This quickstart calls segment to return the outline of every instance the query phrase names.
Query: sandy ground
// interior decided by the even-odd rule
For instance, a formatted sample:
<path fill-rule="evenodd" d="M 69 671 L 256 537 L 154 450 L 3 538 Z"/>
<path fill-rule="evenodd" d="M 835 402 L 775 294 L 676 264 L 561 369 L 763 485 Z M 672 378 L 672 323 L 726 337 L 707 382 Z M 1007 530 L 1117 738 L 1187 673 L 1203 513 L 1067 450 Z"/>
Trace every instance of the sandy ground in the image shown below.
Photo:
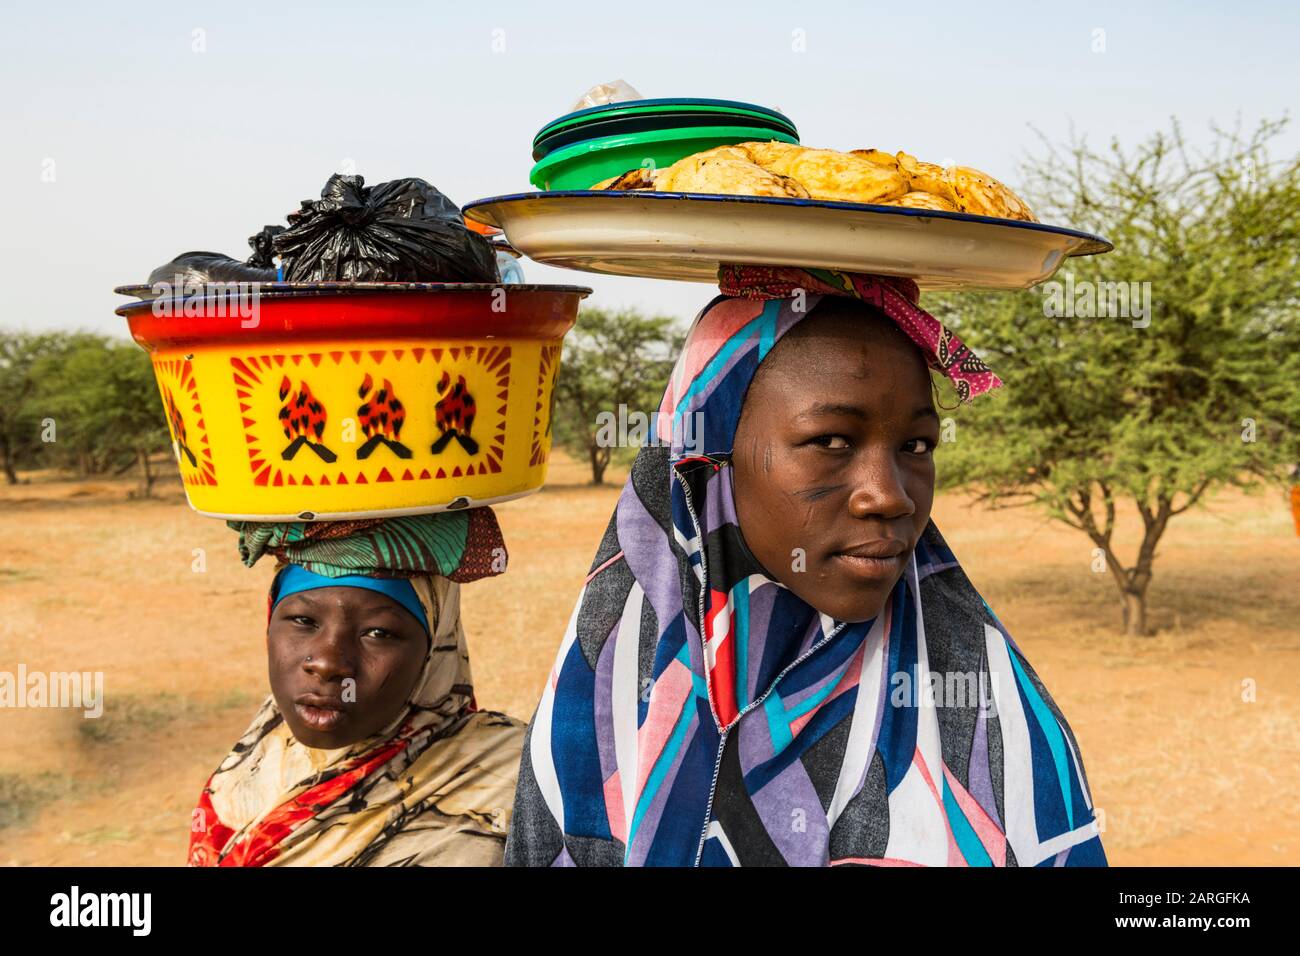
<path fill-rule="evenodd" d="M 1286 506 L 1276 493 L 1252 497 L 1231 491 L 1174 521 L 1160 549 L 1151 602 L 1156 636 L 1137 640 L 1117 634 L 1118 604 L 1109 576 L 1091 571 L 1091 544 L 1080 534 L 1027 511 L 993 512 L 974 508 L 960 495 L 941 496 L 934 517 L 975 583 L 1024 649 L 1069 719 L 1080 741 L 1112 864 L 1300 864 L 1300 654 L 1300 547 Z M 176 486 L 163 487 L 157 500 L 129 500 L 129 483 L 57 481 L 38 475 L 31 485 L 0 486 L 0 669 L 104 671 L 107 708 L 97 721 L 68 710 L 0 709 L 0 864 L 173 865 L 184 861 L 189 813 L 207 775 L 244 728 L 267 688 L 263 639 L 269 566 L 248 570 L 236 560 L 233 535 L 222 523 L 192 514 Z M 559 460 L 544 492 L 497 509 L 511 553 L 511 573 L 464 589 L 465 620 L 481 705 L 529 718 L 619 488 L 588 488 L 581 465 Z"/>

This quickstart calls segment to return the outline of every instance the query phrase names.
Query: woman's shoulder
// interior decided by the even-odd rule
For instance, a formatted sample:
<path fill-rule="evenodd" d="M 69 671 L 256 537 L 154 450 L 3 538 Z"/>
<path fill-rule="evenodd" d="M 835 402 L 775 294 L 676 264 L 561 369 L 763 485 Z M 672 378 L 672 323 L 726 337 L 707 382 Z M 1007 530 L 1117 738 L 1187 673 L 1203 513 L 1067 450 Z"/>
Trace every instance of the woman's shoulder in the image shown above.
<path fill-rule="evenodd" d="M 521 732 L 526 729 L 526 722 L 500 711 L 486 710 L 477 710 L 470 713 L 466 725 L 474 728 L 476 732 L 489 736 L 496 735 L 508 737 Z"/>
<path fill-rule="evenodd" d="M 481 710 L 470 713 L 454 732 L 435 741 L 412 764 L 409 773 L 417 788 L 424 791 L 424 809 L 440 817 L 462 817 L 461 828 L 504 835 L 516 785 L 526 728 L 524 723 L 504 713 Z"/>
<path fill-rule="evenodd" d="M 470 713 L 456 735 L 466 751 L 482 751 L 495 753 L 512 750 L 516 761 L 520 754 L 527 729 L 527 723 L 502 712 L 487 710 L 480 710 Z"/>
<path fill-rule="evenodd" d="M 513 786 L 527 728 L 522 721 L 503 713 L 478 709 L 467 714 L 451 730 L 442 732 L 423 748 L 411 765 L 417 776 L 436 782 L 434 789 L 444 792 L 471 786 L 476 779 L 499 781 L 501 787 Z"/>

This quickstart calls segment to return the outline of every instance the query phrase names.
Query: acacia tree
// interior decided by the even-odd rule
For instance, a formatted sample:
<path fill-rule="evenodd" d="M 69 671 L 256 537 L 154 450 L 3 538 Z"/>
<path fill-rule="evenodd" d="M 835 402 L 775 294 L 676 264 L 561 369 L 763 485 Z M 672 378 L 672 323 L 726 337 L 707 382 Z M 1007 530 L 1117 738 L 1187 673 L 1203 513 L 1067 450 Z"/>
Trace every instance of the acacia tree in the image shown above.
<path fill-rule="evenodd" d="M 83 475 L 125 471 L 139 465 L 142 495 L 149 496 L 156 478 L 148 457 L 168 447 L 168 434 L 159 394 L 148 356 L 131 342 L 111 340 L 107 337 L 73 333 L 71 347 L 44 356 L 34 365 L 34 376 L 40 384 L 30 403 L 57 425 L 57 440 L 47 447 L 54 460 L 77 467 Z"/>
<path fill-rule="evenodd" d="M 150 497 L 158 474 L 153 470 L 150 459 L 153 454 L 170 449 L 170 438 L 155 376 L 148 356 L 133 343 L 118 341 L 107 344 L 99 379 L 106 402 L 98 417 L 104 431 L 115 436 L 120 444 L 124 466 L 126 456 L 131 454 L 139 468 L 140 495 Z"/>
<path fill-rule="evenodd" d="M 1218 486 L 1286 485 L 1288 470 L 1300 457 L 1300 163 L 1296 156 L 1273 161 L 1267 150 L 1286 120 L 1263 123 L 1249 135 L 1212 128 L 1212 146 L 1199 152 L 1188 146 L 1176 122 L 1131 149 L 1115 141 L 1099 153 L 1077 138 L 1025 163 L 1026 192 L 1043 222 L 1062 223 L 1106 236 L 1117 246 L 1110 254 L 1069 260 L 1053 284 L 1017 294 L 963 293 L 927 299 L 927 307 L 956 328 L 1004 379 L 1005 387 L 957 412 L 958 438 L 940 451 L 944 484 L 968 484 L 993 507 L 1032 503 L 1091 538 L 1119 590 L 1126 633 L 1147 633 L 1147 596 L 1159 543 L 1171 520 L 1195 505 Z M 1134 557 L 1125 563 L 1116 536 L 1116 513 L 1122 507 L 1136 507 L 1143 526 Z"/>
<path fill-rule="evenodd" d="M 87 333 L 71 332 L 38 333 L 0 330 L 0 465 L 9 484 L 18 484 L 17 469 L 37 466 L 47 446 L 49 430 L 46 426 L 50 412 L 47 399 L 59 391 L 49 376 L 67 356 L 77 349 L 103 340 Z"/>
<path fill-rule="evenodd" d="M 602 438 L 601 414 L 617 416 L 620 410 L 648 414 L 656 411 L 681 341 L 670 318 L 645 316 L 631 309 L 614 312 L 598 309 L 583 309 L 565 343 L 559 376 L 556 386 L 555 439 L 564 448 L 587 458 L 592 470 L 592 484 L 600 485 L 616 447 Z"/>

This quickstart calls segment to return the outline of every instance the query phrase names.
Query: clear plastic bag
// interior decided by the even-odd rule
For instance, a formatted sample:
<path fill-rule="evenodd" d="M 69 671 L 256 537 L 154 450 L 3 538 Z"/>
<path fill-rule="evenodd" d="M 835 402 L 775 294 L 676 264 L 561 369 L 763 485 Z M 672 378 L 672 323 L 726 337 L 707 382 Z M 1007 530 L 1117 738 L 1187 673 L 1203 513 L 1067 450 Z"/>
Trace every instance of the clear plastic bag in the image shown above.
<path fill-rule="evenodd" d="M 633 101 L 645 98 L 638 91 L 621 78 L 608 83 L 598 84 L 586 92 L 572 107 L 572 112 L 613 103 Z"/>

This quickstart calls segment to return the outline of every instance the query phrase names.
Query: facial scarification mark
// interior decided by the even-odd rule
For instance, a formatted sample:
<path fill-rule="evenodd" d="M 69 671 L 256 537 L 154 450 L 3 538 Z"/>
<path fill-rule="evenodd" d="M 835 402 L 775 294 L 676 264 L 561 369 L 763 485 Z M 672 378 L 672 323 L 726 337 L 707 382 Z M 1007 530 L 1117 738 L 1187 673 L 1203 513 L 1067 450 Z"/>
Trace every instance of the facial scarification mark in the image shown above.
<path fill-rule="evenodd" d="M 406 418 L 405 407 L 396 396 L 391 383 L 388 379 L 384 379 L 381 387 L 372 393 L 374 382 L 371 375 L 367 373 L 358 391 L 359 396 L 364 400 L 357 413 L 363 432 L 368 438 L 357 451 L 358 460 L 367 459 L 380 444 L 384 445 L 400 458 L 407 459 L 412 457 L 412 451 L 400 441 L 400 433 Z"/>
<path fill-rule="evenodd" d="M 444 371 L 437 385 L 438 394 L 445 396 L 435 404 L 436 425 L 443 432 L 430 448 L 435 455 L 441 453 L 454 438 L 469 455 L 476 455 L 480 449 L 477 441 L 470 436 L 476 412 L 476 404 L 463 375 L 457 375 L 454 385 L 448 372 Z"/>
<path fill-rule="evenodd" d="M 301 381 L 297 392 L 291 392 L 292 386 L 290 379 L 285 375 L 280 385 L 279 396 L 283 404 L 279 413 L 279 419 L 286 438 L 291 440 L 282 453 L 282 458 L 287 461 L 292 459 L 304 445 L 312 449 L 323 461 L 333 463 L 337 455 L 322 443 L 327 417 L 326 409 L 313 394 L 305 380 Z"/>
<path fill-rule="evenodd" d="M 813 502 L 825 497 L 835 492 L 844 487 L 844 485 L 832 485 L 816 487 L 795 492 L 795 495 L 807 502 Z"/>

